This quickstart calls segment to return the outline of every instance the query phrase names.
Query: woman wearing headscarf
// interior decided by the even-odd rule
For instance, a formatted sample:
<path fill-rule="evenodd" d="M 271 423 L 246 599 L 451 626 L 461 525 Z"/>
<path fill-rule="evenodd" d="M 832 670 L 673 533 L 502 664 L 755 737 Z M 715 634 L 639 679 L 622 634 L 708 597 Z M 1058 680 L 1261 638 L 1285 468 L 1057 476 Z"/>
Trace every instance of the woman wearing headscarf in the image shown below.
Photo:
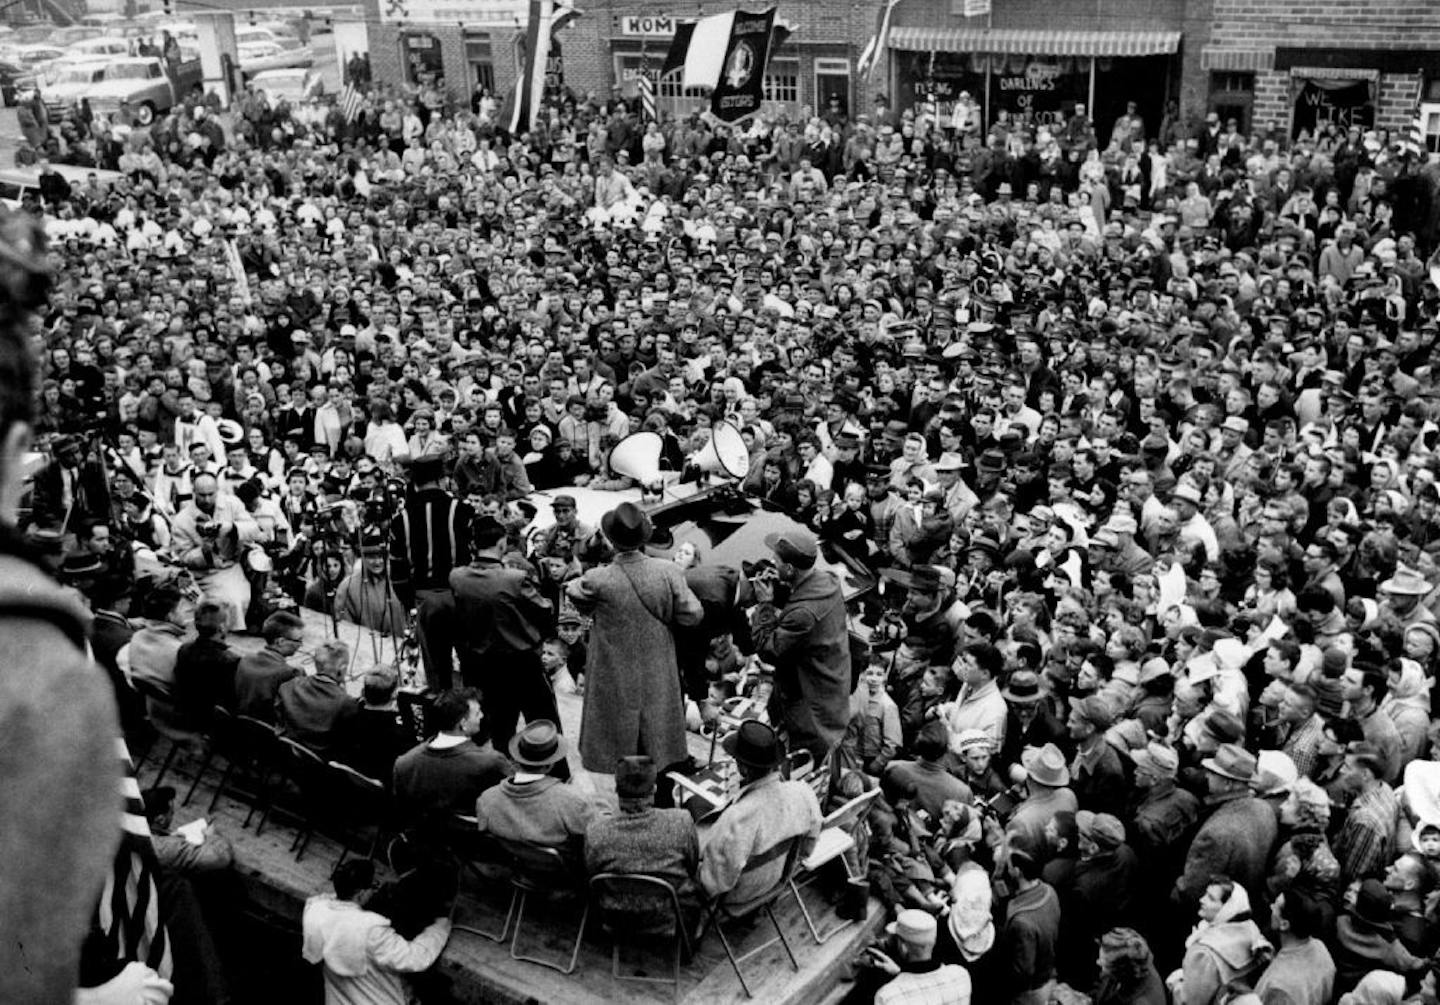
<path fill-rule="evenodd" d="M 1430 722 L 1431 697 L 1421 665 L 1413 659 L 1401 658 L 1392 662 L 1388 673 L 1390 689 L 1388 694 L 1381 704 L 1381 709 L 1395 724 L 1400 735 L 1400 762 L 1402 766 L 1418 758 L 1426 743 L 1426 737 Z M 1429 623 L 1421 626 L 1412 626 L 1420 629 L 1432 629 Z"/>
<path fill-rule="evenodd" d="M 1230 982 L 1239 979 L 1254 980 L 1274 956 L 1273 946 L 1264 936 L 1252 916 L 1250 899 L 1244 887 L 1228 879 L 1218 878 L 1206 888 L 1199 905 L 1199 921 L 1187 941 L 1181 970 L 1170 979 L 1176 1005 L 1214 1005 Z"/>

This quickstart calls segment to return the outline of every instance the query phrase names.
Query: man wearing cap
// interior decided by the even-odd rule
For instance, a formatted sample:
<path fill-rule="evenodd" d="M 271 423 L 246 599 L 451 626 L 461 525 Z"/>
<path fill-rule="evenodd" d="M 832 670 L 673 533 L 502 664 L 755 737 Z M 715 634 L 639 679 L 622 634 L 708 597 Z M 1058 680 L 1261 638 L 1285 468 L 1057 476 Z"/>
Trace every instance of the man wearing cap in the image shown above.
<path fill-rule="evenodd" d="M 648 557 L 643 549 L 654 531 L 648 517 L 635 503 L 625 502 L 603 516 L 601 530 L 617 553 L 611 563 L 591 569 L 565 587 L 577 609 L 594 617 L 589 640 L 580 751 L 586 771 L 608 776 L 622 757 L 645 753 L 664 769 L 687 757 L 683 698 L 672 626 L 690 627 L 699 624 L 705 611 L 676 563 Z"/>
<path fill-rule="evenodd" d="M 1394 792 L 1385 781 L 1386 762 L 1382 751 L 1373 743 L 1362 741 L 1348 745 L 1345 760 L 1345 774 L 1358 792 L 1346 811 L 1344 825 L 1334 841 L 1333 850 L 1346 883 L 1376 874 L 1393 859 L 1398 802 Z"/>
<path fill-rule="evenodd" d="M 1169 889 L 1183 868 L 1187 845 L 1200 816 L 1200 801 L 1193 793 L 1176 785 L 1180 757 L 1173 747 L 1158 741 L 1152 741 L 1130 753 L 1134 766 L 1134 786 L 1138 799 L 1126 819 L 1130 821 L 1130 843 L 1140 860 L 1146 880 L 1142 889 L 1148 892 L 1143 899 L 1148 917 L 1162 918 Z"/>
<path fill-rule="evenodd" d="M 771 701 L 770 718 L 784 734 L 791 750 L 808 749 L 818 765 L 843 736 L 849 720 L 851 684 L 849 638 L 841 586 L 834 574 L 817 566 L 818 544 L 813 534 L 799 529 L 767 536 L 766 545 L 775 553 L 775 578 L 760 576 L 750 581 L 757 602 L 751 613 L 751 632 L 759 658 L 775 667 L 775 685 Z M 783 606 L 776 606 L 777 585 L 785 590 Z"/>
<path fill-rule="evenodd" d="M 58 527 L 64 533 L 73 535 L 86 519 L 109 519 L 111 504 L 103 465 L 93 458 L 85 458 L 79 439 L 66 435 L 56 438 L 51 449 L 53 461 L 35 474 L 33 481 L 33 516 L 39 522 Z"/>
<path fill-rule="evenodd" d="M 695 877 L 699 866 L 699 844 L 694 820 L 687 810 L 679 808 L 659 809 L 654 804 L 658 771 L 652 758 L 640 754 L 620 759 L 615 772 L 615 784 L 619 805 L 619 814 L 596 816 L 585 834 L 585 860 L 587 872 L 592 876 L 603 872 L 646 875 L 664 879 L 677 891 L 683 908 L 693 912 L 699 908 L 699 887 Z M 625 909 L 622 902 L 606 905 L 614 909 Z"/>
<path fill-rule="evenodd" d="M 555 721 L 540 719 L 530 722 L 510 739 L 508 750 L 516 772 L 498 785 L 485 789 L 476 802 L 476 814 L 479 830 L 506 839 L 557 848 L 569 858 L 579 859 L 586 833 L 596 814 L 596 808 L 590 799 L 578 789 L 562 780 L 557 765 L 565 765 L 569 745 Z"/>
<path fill-rule="evenodd" d="M 335 593 L 334 614 L 338 620 L 360 625 L 383 635 L 400 635 L 404 633 L 406 622 L 405 610 L 390 581 L 387 572 L 387 548 L 383 540 L 376 538 L 361 543 L 361 568 L 341 581 Z"/>
<path fill-rule="evenodd" d="M 961 455 L 955 452 L 948 451 L 941 454 L 934 467 L 935 472 L 942 494 L 941 507 L 951 518 L 955 525 L 959 526 L 967 514 L 979 504 L 979 498 L 961 476 L 965 463 Z"/>
<path fill-rule="evenodd" d="M 431 455 L 418 458 L 411 467 L 414 490 L 391 521 L 388 545 L 392 583 L 402 603 L 416 611 L 417 638 L 429 688 L 434 692 L 450 687 L 454 660 L 454 596 L 449 583 L 451 571 L 465 565 L 471 557 L 470 532 L 475 515 L 470 506 L 443 489 L 440 484 L 444 471 L 444 459 Z"/>
<path fill-rule="evenodd" d="M 1070 775 L 1064 753 L 1052 743 L 1041 747 L 1025 749 L 1019 761 L 1025 774 L 1026 797 L 1016 808 L 1006 826 L 1006 832 L 1012 842 L 1038 856 L 1046 848 L 1045 827 L 1057 813 L 1074 813 L 1079 809 L 1076 797 L 1070 787 Z"/>
<path fill-rule="evenodd" d="M 1209 812 L 1189 848 L 1181 876 L 1177 879 L 1172 896 L 1175 906 L 1187 917 L 1192 915 L 1213 876 L 1225 876 L 1244 886 L 1255 904 L 1263 901 L 1266 872 L 1278 831 L 1276 814 L 1269 805 L 1251 793 L 1250 784 L 1256 773 L 1256 757 L 1238 744 L 1226 743 L 1202 763 L 1207 775 Z"/>
<path fill-rule="evenodd" d="M 873 1001 L 877 1005 L 902 1005 L 919 1002 L 935 1005 L 968 1005 L 972 996 L 972 982 L 969 972 L 956 963 L 942 964 L 932 959 L 939 932 L 935 916 L 914 908 L 901 911 L 885 930 L 890 939 L 888 951 L 874 946 L 867 948 L 860 962 L 864 968 L 857 974 L 856 985 L 846 1001 Z M 876 981 L 885 981 L 877 989 Z"/>
<path fill-rule="evenodd" d="M 1106 732 L 1114 723 L 1114 713 L 1107 699 L 1097 694 L 1072 700 L 1067 726 L 1071 739 L 1076 745 L 1076 756 L 1070 767 L 1071 785 L 1080 806 L 1085 809 L 1118 816 L 1125 813 L 1128 785 L 1118 752 L 1106 739 Z"/>
<path fill-rule="evenodd" d="M 703 835 L 698 879 L 710 898 L 723 898 L 722 911 L 731 916 L 744 916 L 778 883 L 785 866 L 784 856 L 773 856 L 766 864 L 746 871 L 747 863 L 798 837 L 801 860 L 814 848 L 823 820 L 814 791 L 806 782 L 782 780 L 777 770 L 785 755 L 778 732 L 765 723 L 750 718 L 723 740 L 724 751 L 733 757 L 742 787 Z"/>
<path fill-rule="evenodd" d="M 527 722 L 542 720 L 560 722 L 555 696 L 541 663 L 540 649 L 553 616 L 553 603 L 539 593 L 534 572 L 528 566 L 516 567 L 504 561 L 507 528 L 492 516 L 477 518 L 471 530 L 473 561 L 450 572 L 449 583 L 455 599 L 456 640 L 463 680 L 481 691 L 490 734 L 498 749 L 503 749 L 513 735 L 522 714 Z"/>
<path fill-rule="evenodd" d="M 1093 986 L 1099 938 L 1113 928 L 1131 925 L 1139 920 L 1139 895 L 1141 891 L 1141 866 L 1134 851 L 1125 842 L 1125 826 L 1117 816 L 1081 809 L 1076 815 L 1079 859 L 1068 887 L 1058 890 L 1064 909 L 1061 926 L 1059 975 L 1072 986 Z"/>
<path fill-rule="evenodd" d="M 1218 539 L 1212 526 L 1200 512 L 1203 506 L 1203 497 L 1199 489 L 1188 480 L 1181 480 L 1171 493 L 1170 505 L 1177 517 L 1177 533 L 1180 539 L 1203 545 L 1208 560 L 1213 561 L 1218 559 L 1220 553 Z"/>

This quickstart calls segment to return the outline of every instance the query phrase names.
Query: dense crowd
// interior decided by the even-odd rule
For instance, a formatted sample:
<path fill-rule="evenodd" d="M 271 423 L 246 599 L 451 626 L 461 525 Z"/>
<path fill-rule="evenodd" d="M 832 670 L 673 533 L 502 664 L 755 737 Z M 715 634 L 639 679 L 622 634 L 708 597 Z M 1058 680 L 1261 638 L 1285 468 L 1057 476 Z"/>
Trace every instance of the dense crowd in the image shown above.
<path fill-rule="evenodd" d="M 194 98 L 146 130 L 75 118 L 40 153 L 123 172 L 116 183 L 69 184 L 46 164 L 29 208 L 44 212 L 57 281 L 34 337 L 44 362 L 34 427 L 52 461 L 35 476 L 27 534 L 49 569 L 87 594 L 128 734 L 145 732 L 135 680 L 200 729 L 216 703 L 255 717 L 389 785 L 417 816 L 458 810 L 491 834 L 563 847 L 594 871 L 650 871 L 673 880 L 688 906 L 710 896 L 751 907 L 782 868 L 749 872 L 749 851 L 818 836 L 822 815 L 869 791 L 839 908 L 858 888 L 885 903 L 890 934 L 856 969 L 855 1000 L 1206 1005 L 1256 996 L 1267 1005 L 1435 1005 L 1440 798 L 1431 709 L 1440 652 L 1438 275 L 1427 263 L 1440 217 L 1438 161 L 1372 130 L 1249 136 L 1216 117 L 1146 123 L 1133 107 L 1100 137 L 1082 106 L 1050 125 L 915 108 L 760 117 L 732 128 L 693 115 L 646 124 L 621 98 L 568 97 L 524 135 L 506 135 L 488 93 L 456 111 L 430 86 L 418 94 L 376 88 L 350 121 L 336 101 L 292 108 L 247 91 L 227 114 Z M 722 421 L 736 426 L 751 456 L 740 489 L 798 521 L 759 570 L 718 568 L 690 545 L 657 559 L 641 486 L 609 464 L 610 449 L 636 430 L 660 434 L 665 468 L 681 471 Z M 373 876 L 353 865 L 307 911 L 305 950 L 338 1002 L 357 981 L 393 1001 L 445 945 L 446 920 L 398 934 L 380 909 L 355 910 Z M 396 673 L 380 667 L 348 698 L 343 647 L 315 653 L 313 677 L 295 671 L 301 605 L 415 644 L 437 734 L 417 748 L 395 723 Z M 657 807 L 656 773 L 687 763 L 686 730 L 725 733 L 743 787 L 713 821 Z M 570 778 L 555 691 L 584 693 L 579 754 L 590 780 Z M 600 528 L 580 521 L 570 487 L 623 492 Z M 848 611 L 822 554 L 879 584 Z M 802 750 L 825 785 L 780 780 Z M 224 636 L 249 629 L 266 644 L 241 658 Z M 543 492 L 555 523 L 527 532 Z M 184 567 L 203 601 L 164 577 Z"/>

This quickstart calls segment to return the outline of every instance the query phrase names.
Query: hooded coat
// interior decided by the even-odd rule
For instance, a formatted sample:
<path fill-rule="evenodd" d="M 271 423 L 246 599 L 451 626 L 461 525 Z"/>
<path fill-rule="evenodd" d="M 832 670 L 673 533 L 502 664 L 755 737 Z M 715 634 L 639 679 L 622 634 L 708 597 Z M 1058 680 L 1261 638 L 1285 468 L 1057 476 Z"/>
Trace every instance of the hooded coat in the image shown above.
<path fill-rule="evenodd" d="M 1419 757 L 1425 746 L 1427 733 L 1430 723 L 1430 693 L 1420 664 L 1412 660 L 1402 658 L 1400 676 L 1381 705 L 1381 709 L 1395 724 L 1401 738 L 1400 757 L 1402 767 Z"/>
<path fill-rule="evenodd" d="M 1211 1005 L 1230 981 L 1239 978 L 1255 979 L 1273 958 L 1274 949 L 1251 917 L 1251 903 L 1246 889 L 1237 882 L 1214 920 L 1197 928 L 1188 941 L 1182 965 L 1183 986 L 1177 998 L 1177 1005 Z"/>

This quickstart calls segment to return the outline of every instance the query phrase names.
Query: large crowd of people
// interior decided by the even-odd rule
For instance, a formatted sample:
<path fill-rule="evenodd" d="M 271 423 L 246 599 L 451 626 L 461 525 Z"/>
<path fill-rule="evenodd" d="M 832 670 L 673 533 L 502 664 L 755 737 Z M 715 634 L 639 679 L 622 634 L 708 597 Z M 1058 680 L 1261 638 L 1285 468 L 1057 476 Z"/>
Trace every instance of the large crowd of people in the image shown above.
<path fill-rule="evenodd" d="M 1440 270 L 1427 263 L 1440 219 L 1438 160 L 1379 130 L 1247 135 L 1215 115 L 1148 123 L 1132 108 L 1100 137 L 1082 105 L 1048 124 L 915 107 L 767 115 L 730 127 L 693 113 L 647 123 L 621 97 L 573 96 L 544 109 L 536 129 L 509 136 L 488 93 L 455 110 L 432 85 L 419 92 L 373 87 L 352 119 L 335 99 L 293 108 L 247 91 L 226 113 L 195 96 L 144 130 L 75 117 L 40 156 L 41 183 L 24 208 L 44 214 L 54 286 L 28 331 L 40 355 L 34 411 L 0 394 L 5 422 L 29 422 L 45 454 L 14 546 L 87 599 L 93 656 L 108 672 L 131 740 L 160 705 L 202 734 L 216 705 L 253 717 L 389 786 L 416 824 L 461 813 L 488 835 L 560 848 L 582 869 L 665 877 L 691 916 L 708 897 L 740 915 L 760 904 L 786 865 L 754 853 L 816 840 L 825 814 L 868 792 L 837 908 L 853 916 L 857 888 L 887 911 L 886 935 L 854 968 L 853 1001 L 1108 1004 L 1435 1005 L 1440 918 L 1440 775 L 1431 705 L 1440 657 Z M 731 570 L 690 544 L 660 555 L 649 514 L 657 498 L 609 462 L 611 448 L 637 430 L 660 434 L 664 468 L 681 472 L 722 422 L 736 427 L 751 457 L 738 489 L 796 521 L 753 566 Z M 450 934 L 444 913 L 389 910 L 362 861 L 306 906 L 304 959 L 323 964 L 329 1000 L 402 1001 Z M 188 926 L 131 923 L 105 901 L 86 944 L 83 986 L 178 1000 L 222 1000 L 224 981 Z M 347 647 L 332 642 L 300 673 L 301 607 L 365 626 L 415 652 L 430 734 L 418 747 L 394 714 L 399 673 L 380 665 L 347 692 Z M 722 733 L 732 797 L 698 825 L 656 778 L 689 763 L 687 732 Z M 194 863 L 168 831 L 170 792 L 150 790 L 156 861 L 132 806 L 121 855 L 143 882 Z M 73 593 L 30 587 L 51 631 L 84 641 Z M 51 684 L 61 736 L 102 696 Z M 73 186 L 48 166 L 51 155 L 123 173 Z M 581 520 L 572 488 L 617 493 L 600 527 Z M 822 554 L 876 585 L 848 605 Z M 556 692 L 584 696 L 579 736 L 565 735 Z M 260 633 L 265 647 L 242 656 L 226 638 Z M 554 522 L 532 529 L 539 492 Z"/>

